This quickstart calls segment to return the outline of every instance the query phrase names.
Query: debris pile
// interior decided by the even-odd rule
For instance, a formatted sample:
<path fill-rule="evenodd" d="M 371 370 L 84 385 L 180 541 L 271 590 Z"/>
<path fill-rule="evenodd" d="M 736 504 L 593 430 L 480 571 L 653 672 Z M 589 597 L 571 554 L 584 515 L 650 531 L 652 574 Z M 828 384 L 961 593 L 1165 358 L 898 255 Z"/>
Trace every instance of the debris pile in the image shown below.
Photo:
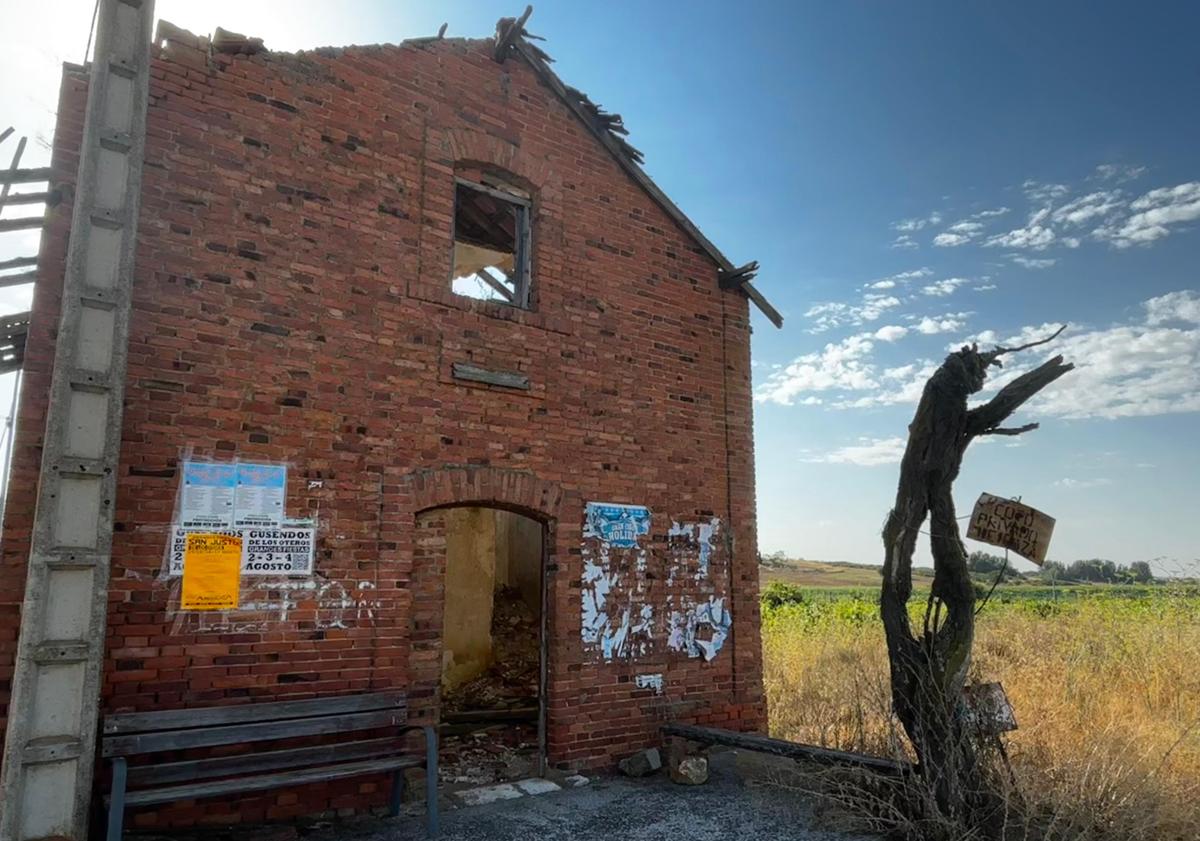
<path fill-rule="evenodd" d="M 443 716 L 445 721 L 462 721 L 467 714 L 476 711 L 523 711 L 536 713 L 539 684 L 539 632 L 537 616 L 523 600 L 517 589 L 505 586 L 495 592 L 491 632 L 493 644 L 492 663 L 484 673 L 456 688 L 443 699 L 443 710 L 453 715 Z"/>

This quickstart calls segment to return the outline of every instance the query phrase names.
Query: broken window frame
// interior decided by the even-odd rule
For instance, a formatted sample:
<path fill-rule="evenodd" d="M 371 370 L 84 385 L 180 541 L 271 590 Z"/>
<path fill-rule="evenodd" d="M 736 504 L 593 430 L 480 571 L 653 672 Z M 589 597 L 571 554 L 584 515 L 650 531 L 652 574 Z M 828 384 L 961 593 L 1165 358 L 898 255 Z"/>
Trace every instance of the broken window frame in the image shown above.
<path fill-rule="evenodd" d="M 456 177 L 454 184 L 454 205 L 451 220 L 451 251 L 449 284 L 454 295 L 525 310 L 531 310 L 531 288 L 532 284 L 531 259 L 531 219 L 532 203 L 529 198 L 469 179 Z M 458 190 L 461 186 L 483 193 L 512 206 L 516 217 L 515 236 L 514 271 L 511 279 L 514 287 L 511 299 L 478 298 L 453 291 L 455 260 L 454 255 L 457 243 Z M 504 297 L 508 291 L 498 281 L 492 282 L 483 274 L 485 281 Z"/>

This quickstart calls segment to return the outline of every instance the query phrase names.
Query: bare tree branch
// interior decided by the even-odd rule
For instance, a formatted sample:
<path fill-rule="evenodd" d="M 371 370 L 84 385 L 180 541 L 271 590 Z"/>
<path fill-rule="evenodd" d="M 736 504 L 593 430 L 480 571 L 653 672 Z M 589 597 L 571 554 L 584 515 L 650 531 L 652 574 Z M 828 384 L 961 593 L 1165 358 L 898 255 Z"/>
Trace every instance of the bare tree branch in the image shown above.
<path fill-rule="evenodd" d="M 1014 428 L 995 427 L 981 431 L 978 435 L 995 435 L 1016 436 L 1039 428 L 1039 424 L 1035 422 Z"/>
<path fill-rule="evenodd" d="M 1066 373 L 1074 368 L 1073 363 L 1064 363 L 1061 355 L 1055 357 L 1038 367 L 1016 378 L 1001 389 L 989 402 L 968 411 L 966 435 L 973 437 L 982 434 L 987 430 L 996 428 L 1035 394 Z"/>
<path fill-rule="evenodd" d="M 1058 330 L 1048 337 L 1016 347 L 1010 348 L 999 346 L 989 352 L 981 354 L 989 365 L 994 364 L 1001 367 L 998 357 L 1006 354 L 1019 352 L 1048 343 L 1056 338 L 1066 329 L 1068 325 L 1064 323 Z"/>

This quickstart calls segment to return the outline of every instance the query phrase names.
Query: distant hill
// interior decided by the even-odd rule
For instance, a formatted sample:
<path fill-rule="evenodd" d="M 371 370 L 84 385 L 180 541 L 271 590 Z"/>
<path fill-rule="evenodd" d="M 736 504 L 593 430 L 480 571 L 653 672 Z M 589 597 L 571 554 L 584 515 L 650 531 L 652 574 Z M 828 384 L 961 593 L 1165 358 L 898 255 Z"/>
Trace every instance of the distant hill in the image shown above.
<path fill-rule="evenodd" d="M 776 581 L 799 586 L 818 588 L 841 587 L 876 588 L 880 585 L 882 567 L 844 562 L 828 562 L 811 560 L 783 559 L 771 560 L 759 566 L 760 586 Z M 932 569 L 916 567 L 913 571 L 914 580 L 932 579 Z"/>

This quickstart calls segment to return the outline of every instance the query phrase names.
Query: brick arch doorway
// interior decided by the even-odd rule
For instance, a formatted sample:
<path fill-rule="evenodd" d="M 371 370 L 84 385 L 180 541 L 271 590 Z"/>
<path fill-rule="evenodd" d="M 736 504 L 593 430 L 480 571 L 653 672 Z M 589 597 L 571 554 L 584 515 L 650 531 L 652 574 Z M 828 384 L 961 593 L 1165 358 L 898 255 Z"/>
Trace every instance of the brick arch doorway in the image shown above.
<path fill-rule="evenodd" d="M 545 773 L 547 744 L 549 603 L 547 581 L 551 542 L 547 521 L 509 508 L 475 503 L 440 507 L 419 512 L 415 522 L 414 596 L 425 619 L 414 630 L 414 637 L 424 641 L 424 683 L 433 690 L 435 720 L 441 725 L 443 764 L 451 778 L 466 777 L 474 784 L 507 782 Z"/>

